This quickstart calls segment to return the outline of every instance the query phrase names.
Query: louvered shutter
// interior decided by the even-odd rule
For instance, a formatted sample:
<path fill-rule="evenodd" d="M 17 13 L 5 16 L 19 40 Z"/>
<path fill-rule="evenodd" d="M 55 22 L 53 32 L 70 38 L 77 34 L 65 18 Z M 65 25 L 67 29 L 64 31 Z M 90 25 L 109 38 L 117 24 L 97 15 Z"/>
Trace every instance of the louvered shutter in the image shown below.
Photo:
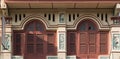
<path fill-rule="evenodd" d="M 107 45 L 108 38 L 107 34 L 108 36 L 107 32 L 100 32 L 100 54 L 106 54 L 108 50 L 107 49 Z"/>
<path fill-rule="evenodd" d="M 13 44 L 14 48 L 13 46 L 13 51 L 14 53 L 12 54 L 17 55 L 22 55 L 22 51 L 21 47 L 22 47 L 21 41 L 23 40 L 23 36 L 25 36 L 21 33 L 15 33 L 14 35 Z"/>
<path fill-rule="evenodd" d="M 67 49 L 68 53 L 67 51 L 68 55 L 75 55 L 76 51 L 76 44 L 74 43 L 76 43 L 75 39 L 76 39 L 74 31 L 73 33 L 71 32 L 72 33 L 68 33 L 67 45 Z"/>
<path fill-rule="evenodd" d="M 96 52 L 96 34 L 94 33 L 90 33 L 88 34 L 89 40 L 89 53 L 91 54 L 95 54 Z"/>
<path fill-rule="evenodd" d="M 37 53 L 42 55 L 44 52 L 44 35 L 42 34 L 36 34 L 36 50 L 35 50 Z"/>
<path fill-rule="evenodd" d="M 56 50 L 55 41 L 55 37 L 54 33 L 48 33 L 47 36 L 47 53 L 51 55 L 52 55 L 56 54 Z"/>
<path fill-rule="evenodd" d="M 26 52 L 31 54 L 34 53 L 34 34 L 27 34 L 27 38 L 26 43 L 27 41 L 26 46 L 27 46 L 26 49 L 27 47 Z"/>
<path fill-rule="evenodd" d="M 82 32 L 84 33 L 82 33 L 81 31 L 80 36 L 80 51 L 79 49 L 81 55 L 82 54 L 87 54 L 88 50 L 88 48 L 87 43 L 88 45 L 87 34 L 86 36 L 87 33 Z"/>

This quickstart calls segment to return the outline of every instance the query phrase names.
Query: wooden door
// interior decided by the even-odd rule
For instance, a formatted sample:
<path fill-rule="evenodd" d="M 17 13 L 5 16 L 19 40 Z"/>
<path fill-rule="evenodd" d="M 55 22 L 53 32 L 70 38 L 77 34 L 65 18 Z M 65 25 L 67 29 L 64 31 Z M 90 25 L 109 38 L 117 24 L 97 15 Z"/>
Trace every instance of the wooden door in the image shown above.
<path fill-rule="evenodd" d="M 97 30 L 94 24 L 88 21 L 84 22 L 80 25 L 79 31 L 78 35 L 79 34 L 78 38 L 79 36 L 78 42 L 79 40 L 79 46 L 78 44 L 79 50 L 79 51 L 78 55 L 80 59 L 97 59 L 97 46 L 98 42 L 96 41 L 98 40 L 97 35 Z"/>
<path fill-rule="evenodd" d="M 34 33 L 36 34 L 27 34 L 26 41 L 25 47 L 26 45 L 25 52 L 25 59 L 45 59 L 45 50 L 44 52 L 45 47 L 44 44 L 45 46 L 44 41 L 44 35 L 42 34 L 38 34 Z"/>
<path fill-rule="evenodd" d="M 45 59 L 46 55 L 46 43 L 45 39 L 46 41 L 45 37 L 45 33 L 44 28 L 38 21 L 34 21 L 30 23 L 29 23 L 25 29 L 26 29 L 26 33 L 25 46 L 25 52 L 24 59 Z"/>
<path fill-rule="evenodd" d="M 96 49 L 97 43 L 96 39 L 97 41 L 96 37 L 96 33 L 92 32 L 88 33 L 90 32 L 82 32 L 81 34 L 80 32 L 80 37 L 79 42 L 80 46 L 79 44 L 79 50 L 80 58 L 83 59 L 81 58 L 86 59 L 91 59 L 89 58 L 96 59 L 97 57 L 97 52 L 96 54 L 97 50 L 96 51 L 97 47 Z"/>

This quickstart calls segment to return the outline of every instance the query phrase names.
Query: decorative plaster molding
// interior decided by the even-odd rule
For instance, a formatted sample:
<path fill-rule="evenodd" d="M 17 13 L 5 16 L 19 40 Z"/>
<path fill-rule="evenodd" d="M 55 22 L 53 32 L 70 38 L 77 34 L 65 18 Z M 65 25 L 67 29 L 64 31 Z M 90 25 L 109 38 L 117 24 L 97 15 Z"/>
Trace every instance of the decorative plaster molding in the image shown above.
<path fill-rule="evenodd" d="M 95 16 L 90 14 L 84 14 L 80 16 L 79 16 L 73 24 L 71 27 L 71 25 L 69 26 L 68 24 L 67 29 L 77 29 L 78 24 L 82 21 L 88 19 L 89 19 L 97 24 L 98 28 L 98 29 L 103 30 L 109 30 L 110 29 L 109 26 L 107 26 L 103 25 L 101 20 Z"/>
<path fill-rule="evenodd" d="M 25 26 L 29 21 L 34 20 L 39 20 L 44 24 L 46 29 L 53 28 L 53 29 L 57 26 L 54 26 L 50 25 L 48 20 L 47 20 L 43 17 L 41 15 L 37 14 L 38 15 L 31 15 L 27 17 L 24 19 L 23 20 L 20 24 L 21 25 L 13 25 L 13 30 L 23 30 Z"/>

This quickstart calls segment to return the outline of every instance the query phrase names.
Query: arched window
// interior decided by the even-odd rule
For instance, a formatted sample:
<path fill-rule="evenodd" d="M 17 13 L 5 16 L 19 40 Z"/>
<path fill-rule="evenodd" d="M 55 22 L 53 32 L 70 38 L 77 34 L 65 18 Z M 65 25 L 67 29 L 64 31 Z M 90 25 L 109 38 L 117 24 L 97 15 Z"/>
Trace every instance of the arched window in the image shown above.
<path fill-rule="evenodd" d="M 23 55 L 24 59 L 45 59 L 46 57 L 46 55 L 56 55 L 57 53 L 56 42 L 56 38 L 54 37 L 56 37 L 55 33 L 57 32 L 53 31 L 46 31 L 46 29 L 43 23 L 37 20 L 33 20 L 35 21 L 31 21 L 27 23 L 24 29 L 25 30 L 18 31 L 14 31 L 14 36 L 15 36 L 13 40 L 14 40 L 13 45 L 14 45 L 13 54 L 16 55 Z"/>
<path fill-rule="evenodd" d="M 41 25 L 39 21 L 34 21 L 32 22 L 26 25 L 28 26 L 24 29 L 27 31 L 38 31 L 42 32 L 46 29 L 45 28 L 42 24 Z"/>
<path fill-rule="evenodd" d="M 93 23 L 90 21 L 83 21 L 78 27 L 79 30 L 82 31 L 96 31 L 97 29 L 97 28 L 94 23 Z"/>
<path fill-rule="evenodd" d="M 77 55 L 77 58 L 80 59 L 97 59 L 98 57 L 98 55 L 107 54 L 108 54 L 108 47 L 107 49 L 108 45 L 108 31 L 98 31 L 98 27 L 96 23 L 90 19 L 85 19 L 79 23 L 77 29 L 75 30 L 71 30 L 67 31 L 67 55 Z"/>

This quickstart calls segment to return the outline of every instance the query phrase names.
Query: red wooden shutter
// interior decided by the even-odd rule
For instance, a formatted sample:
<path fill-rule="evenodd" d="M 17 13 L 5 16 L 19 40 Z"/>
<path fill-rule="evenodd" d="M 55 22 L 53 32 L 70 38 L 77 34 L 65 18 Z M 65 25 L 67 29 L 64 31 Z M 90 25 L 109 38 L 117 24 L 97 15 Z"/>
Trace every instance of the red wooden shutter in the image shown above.
<path fill-rule="evenodd" d="M 35 41 L 36 47 L 36 51 L 35 49 L 36 53 L 41 54 L 43 54 L 45 50 L 44 49 L 44 35 L 42 34 L 36 34 L 36 43 Z"/>
<path fill-rule="evenodd" d="M 95 54 L 96 52 L 96 34 L 94 33 L 90 33 L 88 34 L 89 40 L 89 53 L 91 54 Z"/>
<path fill-rule="evenodd" d="M 13 46 L 13 51 L 14 53 L 12 54 L 17 55 L 21 55 L 21 39 L 22 41 L 21 34 L 20 33 L 16 33 L 15 32 L 14 37 L 13 41 L 14 39 L 13 44 L 14 48 Z"/>
<path fill-rule="evenodd" d="M 32 53 L 30 54 L 34 53 L 34 34 L 27 34 L 27 42 L 26 40 L 27 44 L 26 42 L 27 49 L 27 53 Z"/>
<path fill-rule="evenodd" d="M 80 51 L 79 49 L 81 55 L 82 54 L 87 54 L 88 50 L 87 43 L 88 42 L 86 33 L 80 33 Z"/>
<path fill-rule="evenodd" d="M 52 55 L 55 54 L 56 54 L 56 50 L 55 41 L 55 37 L 54 33 L 48 33 L 47 36 L 47 53 L 51 55 L 52 53 Z"/>
<path fill-rule="evenodd" d="M 70 32 L 72 33 L 68 33 L 68 34 L 67 47 L 67 51 L 69 52 L 66 52 L 70 55 L 75 55 L 76 51 L 76 46 L 75 42 L 76 44 L 75 39 L 76 39 L 75 34 L 74 32 Z"/>
<path fill-rule="evenodd" d="M 107 54 L 108 49 L 107 48 L 108 38 L 107 34 L 108 36 L 107 32 L 100 32 L 100 54 Z"/>

